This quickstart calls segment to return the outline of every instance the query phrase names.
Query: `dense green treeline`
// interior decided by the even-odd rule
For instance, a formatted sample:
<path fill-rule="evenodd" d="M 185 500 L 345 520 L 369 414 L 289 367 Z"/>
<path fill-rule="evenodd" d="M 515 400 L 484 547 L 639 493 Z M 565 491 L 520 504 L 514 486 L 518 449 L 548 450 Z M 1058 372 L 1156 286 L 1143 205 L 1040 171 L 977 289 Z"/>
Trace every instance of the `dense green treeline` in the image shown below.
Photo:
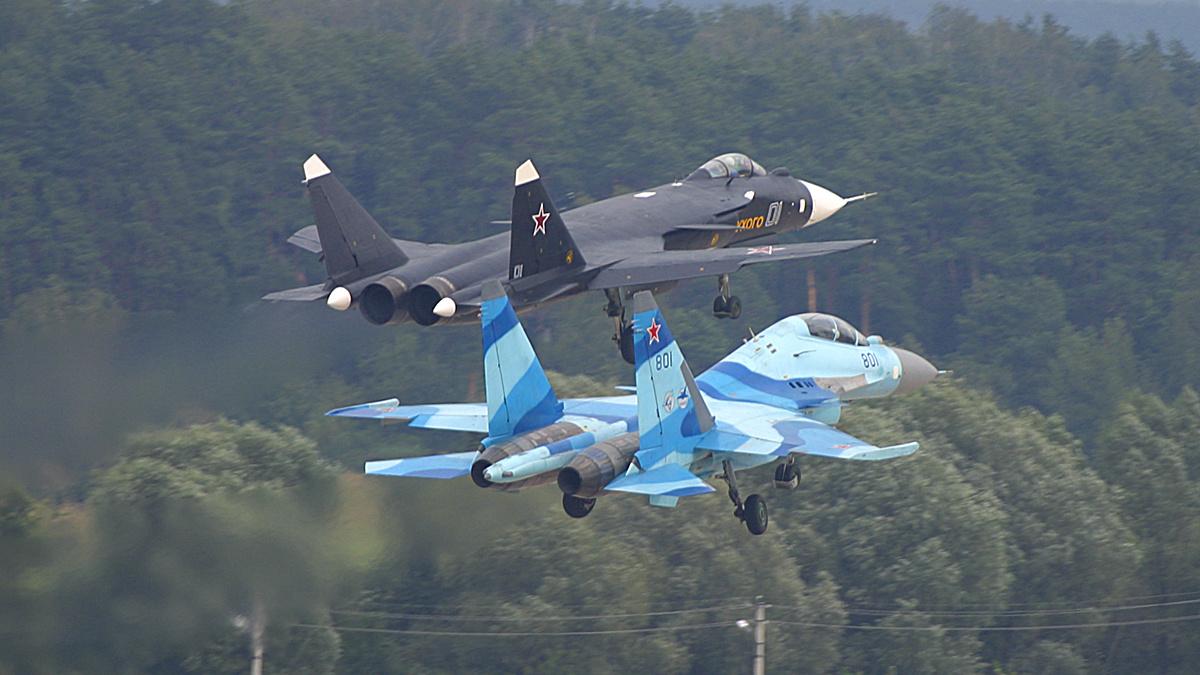
<path fill-rule="evenodd" d="M 1200 581 L 1200 276 L 1200 62 L 1176 44 L 1076 39 L 1060 24 L 983 23 L 957 10 L 937 9 L 918 33 L 884 17 L 821 15 L 762 6 L 705 13 L 598 2 L 255 2 L 18 0 L 0 5 L 0 457 L 0 672 L 238 672 L 250 658 L 248 633 L 265 626 L 268 672 L 462 672 L 466 670 L 728 672 L 746 667 L 750 638 L 728 625 L 746 609 L 554 622 L 566 631 L 724 624 L 718 628 L 568 638 L 452 638 L 328 630 L 328 624 L 388 630 L 546 630 L 544 618 L 734 605 L 760 594 L 772 602 L 771 669 L 804 672 L 1188 672 L 1200 649 L 1193 622 L 1071 630 L 974 632 L 956 626 L 1025 626 L 1166 618 L 1193 613 L 1188 604 L 1115 611 L 1094 608 L 1196 599 Z M 663 512 L 634 500 L 606 499 L 585 522 L 563 518 L 552 488 L 516 496 L 487 494 L 470 485 L 372 481 L 353 476 L 365 459 L 470 448 L 470 438 L 349 424 L 320 415 L 333 406 L 396 395 L 410 402 L 480 398 L 477 328 L 375 328 L 322 309 L 256 305 L 261 293 L 320 278 L 319 266 L 283 239 L 311 221 L 298 164 L 316 150 L 397 237 L 456 242 L 496 231 L 488 220 L 507 217 L 513 166 L 533 155 L 562 205 L 583 203 L 681 176 L 712 155 L 735 148 L 843 193 L 883 192 L 794 238 L 880 237 L 876 248 L 815 262 L 818 306 L 928 354 L 958 375 L 914 396 L 849 409 L 846 428 L 867 439 L 920 439 L 916 457 L 868 468 L 811 460 L 799 493 L 772 492 L 770 536 L 747 538 L 719 494 Z M 660 299 L 694 369 L 711 365 L 751 330 L 806 307 L 805 268 L 749 270 L 733 280 L 748 309 L 741 323 L 711 320 L 707 284 L 690 284 Z M 633 378 L 613 349 L 598 298 L 586 296 L 527 315 L 528 330 L 562 394 L 606 393 Z M 889 631 L 806 627 L 784 623 L 887 626 Z M 1060 607 L 1070 615 L 1011 614 Z"/>
<path fill-rule="evenodd" d="M 1200 561 L 1200 488 L 1200 396 L 1188 388 L 1171 405 L 1149 396 L 1129 400 L 1103 429 L 1102 452 L 1090 460 L 1057 418 L 1005 411 L 988 396 L 947 381 L 905 398 L 851 409 L 847 428 L 867 438 L 917 438 L 923 449 L 910 460 L 861 466 L 810 458 L 799 493 L 773 492 L 771 536 L 746 537 L 719 494 L 683 503 L 673 511 L 651 509 L 637 499 L 608 498 L 583 522 L 564 518 L 550 490 L 515 497 L 483 492 L 465 483 L 404 486 L 337 473 L 296 430 L 219 421 L 134 436 L 114 464 L 93 476 L 82 500 L 51 504 L 10 487 L 2 492 L 4 622 L 1 668 L 14 672 L 238 672 L 250 658 L 248 632 L 263 626 L 268 666 L 288 672 L 584 671 L 729 672 L 745 668 L 750 638 L 732 625 L 756 595 L 772 602 L 769 651 L 772 667 L 790 672 L 1189 672 L 1200 645 L 1190 623 L 1011 632 L 961 631 L 962 627 L 1027 627 L 1165 619 L 1193 614 Z M 616 631 L 654 629 L 645 634 L 513 638 L 412 636 L 403 631 L 470 632 Z M 766 472 L 747 476 L 751 491 L 770 490 Z M 599 384 L 578 375 L 564 386 L 594 392 Z M 836 629 L 846 624 L 877 627 L 871 631 Z"/>
<path fill-rule="evenodd" d="M 979 285 L 992 276 L 1061 296 L 1071 329 L 1057 340 L 1083 339 L 1117 317 L 1131 327 L 1140 384 L 1171 394 L 1194 378 L 1198 348 L 1178 336 L 1195 327 L 1198 194 L 1200 63 L 1177 44 L 1078 39 L 1048 18 L 1040 25 L 983 23 L 960 11 L 939 8 L 918 35 L 887 19 L 787 13 L 765 6 L 697 14 L 669 5 L 659 10 L 608 3 L 311 3 L 279 0 L 222 7 L 188 0 L 147 3 L 105 0 L 76 5 L 29 0 L 12 4 L 1 43 L 0 170 L 3 180 L 1 307 L 57 275 L 74 287 L 99 287 L 129 310 L 184 312 L 251 301 L 265 291 L 293 284 L 304 257 L 281 242 L 311 219 L 297 181 L 299 160 L 319 150 L 377 217 L 399 236 L 452 241 L 489 234 L 507 213 L 509 173 L 522 157 L 535 156 L 561 199 L 580 203 L 680 176 L 714 153 L 734 147 L 840 191 L 880 190 L 882 198 L 847 211 L 806 237 L 879 236 L 877 249 L 818 263 L 819 304 L 870 327 L 913 339 L 940 356 L 959 354 L 986 368 L 1004 367 L 974 357 L 989 348 L 978 336 L 998 327 L 964 322 L 975 311 L 1019 328 L 1026 321 L 968 301 L 987 294 Z M 794 310 L 803 270 L 776 268 L 753 273 L 772 304 Z M 1048 392 L 1029 390 L 1009 401 L 1041 405 Z"/>

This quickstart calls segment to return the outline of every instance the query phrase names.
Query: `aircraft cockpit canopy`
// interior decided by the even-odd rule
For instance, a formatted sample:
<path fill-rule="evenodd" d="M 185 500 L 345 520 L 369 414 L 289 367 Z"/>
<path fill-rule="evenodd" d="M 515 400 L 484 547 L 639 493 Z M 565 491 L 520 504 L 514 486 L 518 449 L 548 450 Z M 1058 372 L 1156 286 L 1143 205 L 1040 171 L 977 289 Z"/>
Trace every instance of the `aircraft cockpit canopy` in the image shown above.
<path fill-rule="evenodd" d="M 705 163 L 690 175 L 688 179 L 697 178 L 727 178 L 731 176 L 740 177 L 763 176 L 768 175 L 763 166 L 741 153 L 727 153 L 714 158 Z"/>
<path fill-rule="evenodd" d="M 868 344 L 866 338 L 850 324 L 842 319 L 831 315 L 819 313 L 806 313 L 798 316 L 807 325 L 810 336 L 853 345 L 865 346 Z"/>

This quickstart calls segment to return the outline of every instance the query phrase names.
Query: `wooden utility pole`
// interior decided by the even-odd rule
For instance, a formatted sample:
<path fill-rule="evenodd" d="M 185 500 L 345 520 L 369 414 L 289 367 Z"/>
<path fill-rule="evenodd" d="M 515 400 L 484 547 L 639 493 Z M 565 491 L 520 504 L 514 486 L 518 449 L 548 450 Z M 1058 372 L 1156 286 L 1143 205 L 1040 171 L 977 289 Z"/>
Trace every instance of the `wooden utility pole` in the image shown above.
<path fill-rule="evenodd" d="M 250 675 L 262 675 L 264 654 L 265 611 L 261 598 L 256 596 L 250 621 L 249 630 L 251 641 L 252 658 Z"/>
<path fill-rule="evenodd" d="M 755 644 L 755 654 L 753 668 L 753 675 L 765 675 L 766 637 L 766 611 L 767 605 L 763 602 L 760 595 L 756 600 L 754 632 Z"/>
<path fill-rule="evenodd" d="M 817 289 L 815 271 L 811 266 L 807 270 L 807 292 L 808 312 L 817 312 Z"/>

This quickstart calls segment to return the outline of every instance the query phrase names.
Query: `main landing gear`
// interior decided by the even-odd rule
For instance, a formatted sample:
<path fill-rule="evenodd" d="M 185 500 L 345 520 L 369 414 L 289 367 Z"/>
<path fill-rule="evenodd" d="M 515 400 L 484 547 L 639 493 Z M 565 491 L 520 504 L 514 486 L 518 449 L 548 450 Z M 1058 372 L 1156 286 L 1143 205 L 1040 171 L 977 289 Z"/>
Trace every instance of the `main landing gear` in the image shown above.
<path fill-rule="evenodd" d="M 718 318 L 725 318 L 736 319 L 740 317 L 742 308 L 740 299 L 736 296 L 731 295 L 730 282 L 728 274 L 721 274 L 718 279 L 718 286 L 719 294 L 714 298 L 713 305 L 713 315 Z"/>
<path fill-rule="evenodd" d="M 566 514 L 571 517 L 576 519 L 586 517 L 593 509 L 596 502 L 596 498 L 581 498 L 571 495 L 564 494 L 562 500 L 563 508 Z"/>
<path fill-rule="evenodd" d="M 722 465 L 724 473 L 722 477 L 727 482 L 729 498 L 735 506 L 734 515 L 744 522 L 749 532 L 753 535 L 762 535 L 768 528 L 768 517 L 766 500 L 758 494 L 752 494 L 743 502 L 740 497 L 737 486 L 735 473 L 729 460 L 725 460 Z"/>
<path fill-rule="evenodd" d="M 789 456 L 787 460 L 777 466 L 775 471 L 774 482 L 776 488 L 793 490 L 798 487 L 801 477 L 801 471 L 799 465 L 797 464 L 794 456 Z"/>
<path fill-rule="evenodd" d="M 614 330 L 612 338 L 617 345 L 624 360 L 631 364 L 635 362 L 633 342 L 633 322 L 626 317 L 622 296 L 625 289 L 617 288 L 605 289 L 607 301 L 604 312 L 613 320 Z M 731 294 L 729 274 L 723 274 L 718 277 L 718 294 L 713 301 L 713 315 L 718 318 L 738 319 L 741 315 L 742 307 L 740 298 Z"/>
<path fill-rule="evenodd" d="M 605 310 L 607 315 L 614 320 L 614 332 L 613 339 L 618 345 L 622 357 L 630 364 L 635 364 L 635 358 L 633 340 L 633 322 L 625 319 L 625 315 L 621 289 L 604 289 L 608 301 Z"/>

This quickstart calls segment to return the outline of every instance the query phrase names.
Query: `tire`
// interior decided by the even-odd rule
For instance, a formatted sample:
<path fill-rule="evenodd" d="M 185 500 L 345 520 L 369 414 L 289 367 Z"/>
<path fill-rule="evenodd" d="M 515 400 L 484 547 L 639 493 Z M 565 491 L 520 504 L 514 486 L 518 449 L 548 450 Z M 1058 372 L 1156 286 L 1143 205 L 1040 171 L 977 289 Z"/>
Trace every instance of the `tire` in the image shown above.
<path fill-rule="evenodd" d="M 752 535 L 761 535 L 767 530 L 768 524 L 768 517 L 766 500 L 757 494 L 752 494 L 745 500 L 743 517 L 747 528 Z"/>
<path fill-rule="evenodd" d="M 736 319 L 740 317 L 742 311 L 741 300 L 736 296 L 732 296 L 728 304 L 728 317 L 732 319 Z"/>
<path fill-rule="evenodd" d="M 619 338 L 619 348 L 622 358 L 631 365 L 635 363 L 635 355 L 632 324 L 631 323 L 622 328 Z"/>
<path fill-rule="evenodd" d="M 728 304 L 722 296 L 719 295 L 714 298 L 712 311 L 714 316 L 718 318 L 725 318 L 729 316 L 729 311 Z"/>
<path fill-rule="evenodd" d="M 569 516 L 577 519 L 585 517 L 591 512 L 594 507 L 596 502 L 596 498 L 581 498 L 564 494 L 562 500 L 564 512 Z"/>
<path fill-rule="evenodd" d="M 774 480 L 778 483 L 782 483 L 789 482 L 792 477 L 791 472 L 788 471 L 790 465 L 786 463 L 782 463 L 776 467 Z"/>
<path fill-rule="evenodd" d="M 795 463 L 782 463 L 776 467 L 774 479 L 775 487 L 781 489 L 797 489 L 799 480 L 798 468 Z"/>

